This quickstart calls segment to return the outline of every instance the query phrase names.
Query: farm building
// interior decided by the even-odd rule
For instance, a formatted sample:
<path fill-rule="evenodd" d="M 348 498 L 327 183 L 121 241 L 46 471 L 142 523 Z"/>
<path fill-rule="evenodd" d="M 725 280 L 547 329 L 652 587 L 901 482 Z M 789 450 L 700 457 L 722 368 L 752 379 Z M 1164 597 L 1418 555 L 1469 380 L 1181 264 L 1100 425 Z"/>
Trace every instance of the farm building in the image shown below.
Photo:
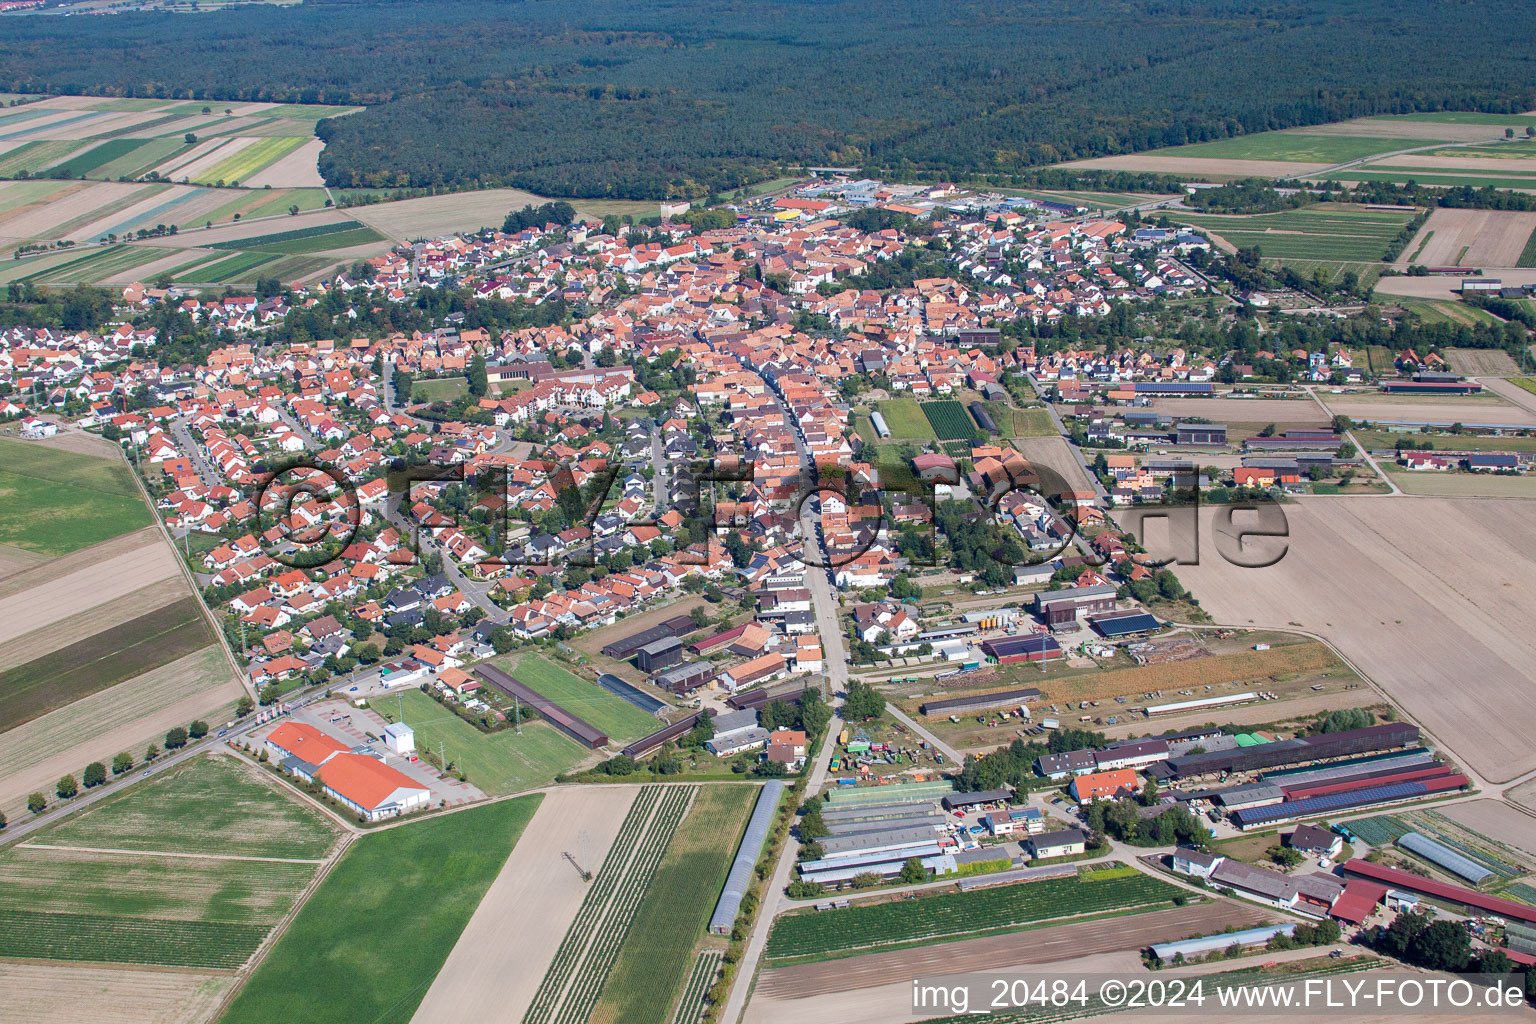
<path fill-rule="evenodd" d="M 687 716 L 665 727 L 635 741 L 621 750 L 624 755 L 633 758 L 639 758 L 657 749 L 668 741 L 674 740 L 690 731 L 701 717 L 712 716 L 712 711 L 704 710 Z"/>
<path fill-rule="evenodd" d="M 606 645 L 601 649 L 604 655 L 619 661 L 629 660 L 644 646 L 667 638 L 684 636 L 696 629 L 691 619 L 685 615 L 672 617 L 664 622 Z"/>
<path fill-rule="evenodd" d="M 1102 799 L 1115 799 L 1121 796 L 1134 794 L 1138 788 L 1138 780 L 1135 772 L 1129 769 L 1117 769 L 1076 777 L 1068 787 L 1069 794 L 1081 804 L 1092 803 Z"/>
<path fill-rule="evenodd" d="M 947 715 L 954 713 L 964 713 L 1006 706 L 1021 706 L 1030 701 L 1040 699 L 1041 691 L 1037 688 L 1024 688 L 970 695 L 923 703 L 918 710 L 925 716 Z"/>
<path fill-rule="evenodd" d="M 1151 614 L 1139 611 L 1130 611 L 1110 615 L 1090 616 L 1088 620 L 1089 625 L 1102 636 L 1111 639 L 1155 631 L 1162 628 L 1162 624 Z"/>
<path fill-rule="evenodd" d="M 1473 885 L 1480 885 L 1493 877 L 1494 873 L 1476 861 L 1432 839 L 1416 832 L 1410 832 L 1396 839 L 1397 845 L 1466 880 Z"/>
<path fill-rule="evenodd" d="M 1289 847 L 1303 853 L 1323 857 L 1334 857 L 1342 850 L 1343 837 L 1325 828 L 1312 825 L 1299 825 L 1285 840 Z"/>
<path fill-rule="evenodd" d="M 992 804 L 1006 804 L 1012 797 L 1011 791 L 1004 788 L 980 791 L 948 794 L 941 799 L 941 804 L 945 810 L 967 809 Z"/>
<path fill-rule="evenodd" d="M 1445 775 L 1421 781 L 1402 782 L 1384 785 L 1367 785 L 1361 788 L 1301 799 L 1285 801 L 1267 806 L 1237 810 L 1232 816 L 1234 825 L 1242 830 L 1273 825 L 1309 817 L 1319 817 L 1338 811 L 1416 799 L 1429 794 L 1447 792 L 1465 787 L 1470 782 L 1466 776 L 1448 771 Z"/>
<path fill-rule="evenodd" d="M 1041 833 L 1026 840 L 1026 844 L 1035 859 L 1081 854 L 1086 851 L 1087 836 L 1080 829 L 1068 829 Z"/>
<path fill-rule="evenodd" d="M 1117 588 L 1113 585 L 1105 584 L 1093 586 L 1073 587 L 1055 591 L 1044 591 L 1035 595 L 1035 612 L 1050 629 L 1074 628 L 1079 614 L 1100 614 L 1114 612 Z"/>
<path fill-rule="evenodd" d="M 1112 770 L 1124 768 L 1140 769 L 1155 762 L 1166 760 L 1170 754 L 1168 744 L 1160 739 L 1119 742 L 1095 754 L 1095 759 L 1098 770 Z"/>
<path fill-rule="evenodd" d="M 1030 835 L 1042 833 L 1044 826 L 1044 814 L 1037 808 L 1010 808 L 990 812 L 982 818 L 982 823 L 992 835 L 999 836 L 1012 835 L 1021 830 Z"/>
<path fill-rule="evenodd" d="M 808 687 L 805 681 L 797 681 L 774 686 L 766 686 L 731 695 L 725 702 L 729 707 L 739 710 L 745 708 L 760 708 L 768 703 L 778 701 L 793 702 L 798 700 Z"/>
<path fill-rule="evenodd" d="M 1005 606 L 995 608 L 966 611 L 962 613 L 962 620 L 983 630 L 1010 628 L 1019 620 L 1020 613 L 1017 608 Z"/>
<path fill-rule="evenodd" d="M 1227 444 L 1227 427 L 1223 424 L 1181 422 L 1174 424 L 1175 443 L 1182 445 L 1198 445 L 1219 446 Z"/>
<path fill-rule="evenodd" d="M 838 809 L 860 806 L 867 807 L 884 804 L 931 802 L 941 799 L 943 795 L 953 792 L 952 784 L 946 779 L 924 782 L 914 782 L 876 786 L 837 787 L 826 794 L 829 807 Z"/>
<path fill-rule="evenodd" d="M 1217 865 L 1224 859 L 1221 855 L 1188 847 L 1179 846 L 1175 849 L 1172 859 L 1172 867 L 1175 872 L 1202 878 L 1208 878 Z"/>
<path fill-rule="evenodd" d="M 1356 878 L 1348 880 L 1343 891 L 1335 901 L 1330 911 L 1330 916 L 1352 924 L 1362 924 L 1382 900 L 1387 891 L 1385 887 L 1378 884 Z"/>
<path fill-rule="evenodd" d="M 1054 657 L 1063 656 L 1063 650 L 1053 637 L 1043 633 L 983 640 L 980 648 L 985 656 L 1001 664 L 1031 661 L 1044 661 Z"/>
<path fill-rule="evenodd" d="M 1419 728 L 1411 723 L 1393 722 L 1363 728 L 1252 746 L 1175 757 L 1152 768 L 1155 777 L 1189 779 L 1210 775 L 1257 771 L 1301 765 L 1358 754 L 1364 754 L 1415 746 L 1419 743 Z M 1147 708 L 1149 714 L 1167 713 L 1174 705 Z"/>
<path fill-rule="evenodd" d="M 718 678 L 733 692 L 777 677 L 786 671 L 786 662 L 784 656 L 776 652 L 772 652 L 727 669 Z"/>
<path fill-rule="evenodd" d="M 666 637 L 647 644 L 639 649 L 635 654 L 635 663 L 640 670 L 650 674 L 681 663 L 683 659 L 683 648 L 681 643 L 676 637 Z"/>
<path fill-rule="evenodd" d="M 969 410 L 978 425 L 989 434 L 998 434 L 999 430 L 994 420 L 979 400 L 969 403 Z"/>
<path fill-rule="evenodd" d="M 1152 717 L 1231 706 L 1258 700 L 1259 696 L 1257 692 L 1243 692 L 1243 693 L 1156 705 L 1149 705 L 1146 709 L 1148 716 Z"/>
<path fill-rule="evenodd" d="M 953 483 L 958 481 L 959 477 L 955 461 L 949 456 L 942 453 L 925 453 L 916 456 L 911 460 L 913 468 L 919 479 L 926 482 Z"/>
<path fill-rule="evenodd" d="M 731 712 L 717 716 L 713 721 L 714 736 L 706 742 L 707 748 L 718 757 L 730 756 L 748 750 L 756 749 L 765 745 L 769 735 L 767 730 L 759 727 L 757 711 L 752 709 Z"/>
<path fill-rule="evenodd" d="M 707 685 L 715 678 L 717 670 L 712 664 L 706 661 L 697 661 L 689 663 L 674 665 L 655 674 L 650 679 L 651 684 L 659 688 L 681 695 L 689 694 Z"/>
<path fill-rule="evenodd" d="M 361 754 L 336 754 L 319 767 L 317 776 L 325 792 L 368 821 L 375 821 L 405 813 L 427 805 L 430 801 L 430 791 L 408 776 L 373 757 Z"/>
<path fill-rule="evenodd" d="M 1170 961 L 1180 954 L 1187 960 L 1193 960 L 1217 951 L 1226 950 L 1234 944 L 1245 947 L 1266 945 L 1275 935 L 1293 935 L 1296 924 L 1290 923 L 1217 934 L 1172 942 L 1154 944 L 1150 947 L 1154 956 L 1163 961 Z"/>
<path fill-rule="evenodd" d="M 1361 858 L 1353 858 L 1342 865 L 1343 871 L 1407 892 L 1416 893 L 1457 904 L 1510 920 L 1536 924 L 1536 907 L 1485 894 L 1457 885 L 1437 881 L 1394 868 L 1368 862 Z"/>
<path fill-rule="evenodd" d="M 562 732 L 591 749 L 596 749 L 607 745 L 608 737 L 599 729 L 523 684 L 507 673 L 491 665 L 480 665 L 473 670 L 489 685 L 507 696 L 514 697 L 524 705 L 531 707 L 545 720 Z"/>
<path fill-rule="evenodd" d="M 285 721 L 268 735 L 265 745 L 269 758 L 306 781 L 312 781 L 319 767 L 332 757 L 351 751 L 351 747 L 305 723 Z"/>
<path fill-rule="evenodd" d="M 708 927 L 711 934 L 729 935 L 739 913 L 741 901 L 752 879 L 753 870 L 767 837 L 776 810 L 785 786 L 780 780 L 772 779 L 765 783 L 759 795 L 732 864 L 723 890 L 710 919 Z"/>
<path fill-rule="evenodd" d="M 870 415 L 871 423 L 880 439 L 887 439 L 891 437 L 891 432 L 882 414 L 878 411 L 872 411 Z"/>
<path fill-rule="evenodd" d="M 1071 776 L 1091 774 L 1098 770 L 1097 758 L 1092 750 L 1082 749 L 1055 754 L 1043 755 L 1036 759 L 1035 769 L 1042 777 L 1054 780 L 1059 780 Z"/>
<path fill-rule="evenodd" d="M 1407 394 L 1422 395 L 1445 394 L 1460 394 L 1464 395 L 1477 394 L 1482 391 L 1482 385 L 1474 381 L 1461 381 L 1447 382 L 1414 380 L 1410 381 L 1384 382 L 1379 386 L 1382 392 L 1388 394 Z"/>

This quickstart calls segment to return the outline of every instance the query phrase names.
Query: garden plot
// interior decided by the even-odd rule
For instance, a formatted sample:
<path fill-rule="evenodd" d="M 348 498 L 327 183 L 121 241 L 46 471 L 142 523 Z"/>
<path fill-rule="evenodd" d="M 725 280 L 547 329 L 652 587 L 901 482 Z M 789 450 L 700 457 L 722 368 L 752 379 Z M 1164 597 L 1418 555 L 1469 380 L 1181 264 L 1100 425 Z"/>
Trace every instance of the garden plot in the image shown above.
<path fill-rule="evenodd" d="M 525 1024 L 587 1021 L 609 976 L 642 901 L 675 830 L 698 787 L 690 786 L 647 786 L 640 791 L 611 848 L 621 853 L 608 858 L 588 889 L 582 905 L 560 945 L 523 1020 Z"/>
<path fill-rule="evenodd" d="M 416 1024 L 455 1024 L 463 1020 L 519 1020 L 533 999 L 567 928 L 575 917 L 590 886 L 563 854 L 591 859 L 581 867 L 595 875 L 602 870 L 615 837 L 639 791 L 638 787 L 567 787 L 548 793 L 533 817 L 526 837 L 514 848 L 470 920 L 411 1020 Z"/>

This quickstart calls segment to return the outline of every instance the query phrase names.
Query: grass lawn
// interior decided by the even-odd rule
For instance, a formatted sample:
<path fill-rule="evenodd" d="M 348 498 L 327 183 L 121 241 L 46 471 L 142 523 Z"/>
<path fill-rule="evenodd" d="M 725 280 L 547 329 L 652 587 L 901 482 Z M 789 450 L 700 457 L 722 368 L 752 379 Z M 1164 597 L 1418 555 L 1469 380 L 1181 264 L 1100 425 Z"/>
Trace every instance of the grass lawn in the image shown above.
<path fill-rule="evenodd" d="M 442 379 L 418 380 L 412 385 L 413 399 L 419 395 L 423 401 L 451 401 L 467 393 L 468 383 L 466 377 L 451 377 Z"/>
<path fill-rule="evenodd" d="M 107 493 L 83 486 L 70 485 L 0 469 L 0 542 L 51 556 L 62 555 L 150 525 L 150 514 L 139 497 Z"/>
<path fill-rule="evenodd" d="M 590 682 L 580 679 L 561 667 L 537 655 L 523 655 L 513 664 L 502 663 L 519 681 L 605 732 L 613 740 L 627 742 L 654 731 L 661 726 L 660 720 Z"/>
<path fill-rule="evenodd" d="M 94 806 L 45 833 L 38 842 L 54 845 L 236 856 L 323 859 L 335 843 L 339 830 L 323 815 L 260 777 L 257 770 L 234 758 L 213 756 L 195 759 Z"/>
<path fill-rule="evenodd" d="M 590 1019 L 593 1024 L 621 1024 L 631 1021 L 664 1021 L 722 888 L 744 827 L 760 790 L 756 785 L 702 786 L 690 812 L 675 833 L 639 909 L 614 968 Z"/>
<path fill-rule="evenodd" d="M 304 907 L 223 1015 L 224 1024 L 269 1024 L 274 1021 L 358 1021 L 373 1024 L 407 1024 L 543 797 L 536 795 L 479 807 L 366 835 L 356 840 Z"/>
<path fill-rule="evenodd" d="M 877 409 L 885 420 L 893 439 L 934 439 L 936 435 L 930 422 L 923 412 L 921 406 L 915 398 L 905 397 L 877 403 Z"/>
<path fill-rule="evenodd" d="M 521 736 L 511 729 L 492 734 L 483 733 L 419 690 L 410 689 L 396 699 L 382 698 L 376 702 L 376 709 L 391 716 L 403 708 L 405 720 L 414 731 L 418 748 L 438 751 L 440 741 L 449 760 L 462 766 L 472 784 L 493 796 L 507 795 L 551 783 L 556 775 L 570 770 L 588 755 L 586 749 L 546 723 L 537 722 L 525 724 Z"/>
<path fill-rule="evenodd" d="M 215 641 L 194 597 L 188 597 L 72 643 L 56 651 L 0 672 L 0 733 L 80 699 L 202 649 Z"/>

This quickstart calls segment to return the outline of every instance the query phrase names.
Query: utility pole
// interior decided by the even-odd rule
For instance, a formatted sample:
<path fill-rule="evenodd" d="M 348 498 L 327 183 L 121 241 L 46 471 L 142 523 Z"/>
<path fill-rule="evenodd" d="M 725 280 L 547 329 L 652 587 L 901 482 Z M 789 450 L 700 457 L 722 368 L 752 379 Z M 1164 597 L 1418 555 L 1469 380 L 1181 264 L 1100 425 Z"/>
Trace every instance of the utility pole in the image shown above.
<path fill-rule="evenodd" d="M 514 693 L 514 722 L 517 735 L 522 735 L 520 709 L 520 702 Z"/>

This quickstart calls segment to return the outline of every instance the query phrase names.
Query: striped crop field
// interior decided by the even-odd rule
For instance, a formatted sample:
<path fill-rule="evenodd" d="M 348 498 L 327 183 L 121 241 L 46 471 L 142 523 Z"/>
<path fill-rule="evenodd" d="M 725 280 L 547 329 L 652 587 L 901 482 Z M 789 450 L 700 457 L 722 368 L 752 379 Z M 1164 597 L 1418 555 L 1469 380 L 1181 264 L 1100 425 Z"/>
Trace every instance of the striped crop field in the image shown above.
<path fill-rule="evenodd" d="M 309 142 L 307 138 L 276 137 L 272 138 L 263 138 L 203 171 L 193 179 L 195 183 L 208 184 L 217 181 L 234 182 L 244 180 Z"/>
<path fill-rule="evenodd" d="M 0 176 L 11 177 L 24 170 L 31 174 L 36 174 L 65 160 L 73 154 L 91 144 L 82 140 L 43 140 L 28 142 L 0 157 Z"/>
<path fill-rule="evenodd" d="M 218 284 L 240 280 L 253 280 L 255 275 L 250 272 L 263 265 L 278 258 L 272 254 L 256 252 L 242 252 L 200 269 L 196 276 L 200 283 Z"/>
<path fill-rule="evenodd" d="M 56 170 L 64 173 L 71 178 L 84 176 L 104 165 L 131 152 L 139 147 L 140 140 L 121 138 L 103 142 L 75 155 L 57 166 Z"/>
<path fill-rule="evenodd" d="M 1412 217 L 1410 212 L 1368 210 L 1340 204 L 1318 204 L 1298 209 L 1268 214 L 1246 215 L 1206 215 L 1174 214 L 1171 219 L 1201 228 L 1219 236 L 1238 248 L 1259 248 L 1265 258 L 1285 260 L 1318 260 L 1364 262 L 1382 259 L 1391 241 Z"/>
<path fill-rule="evenodd" d="M 94 169 L 96 177 L 114 180 L 120 177 L 137 178 L 189 148 L 181 139 L 122 139 L 134 145 L 109 162 Z"/>
<path fill-rule="evenodd" d="M 84 284 L 102 280 L 130 269 L 163 259 L 167 253 L 164 249 L 142 246 L 119 245 L 107 247 L 108 254 L 83 266 L 67 265 L 45 273 L 41 279 L 53 284 Z"/>

